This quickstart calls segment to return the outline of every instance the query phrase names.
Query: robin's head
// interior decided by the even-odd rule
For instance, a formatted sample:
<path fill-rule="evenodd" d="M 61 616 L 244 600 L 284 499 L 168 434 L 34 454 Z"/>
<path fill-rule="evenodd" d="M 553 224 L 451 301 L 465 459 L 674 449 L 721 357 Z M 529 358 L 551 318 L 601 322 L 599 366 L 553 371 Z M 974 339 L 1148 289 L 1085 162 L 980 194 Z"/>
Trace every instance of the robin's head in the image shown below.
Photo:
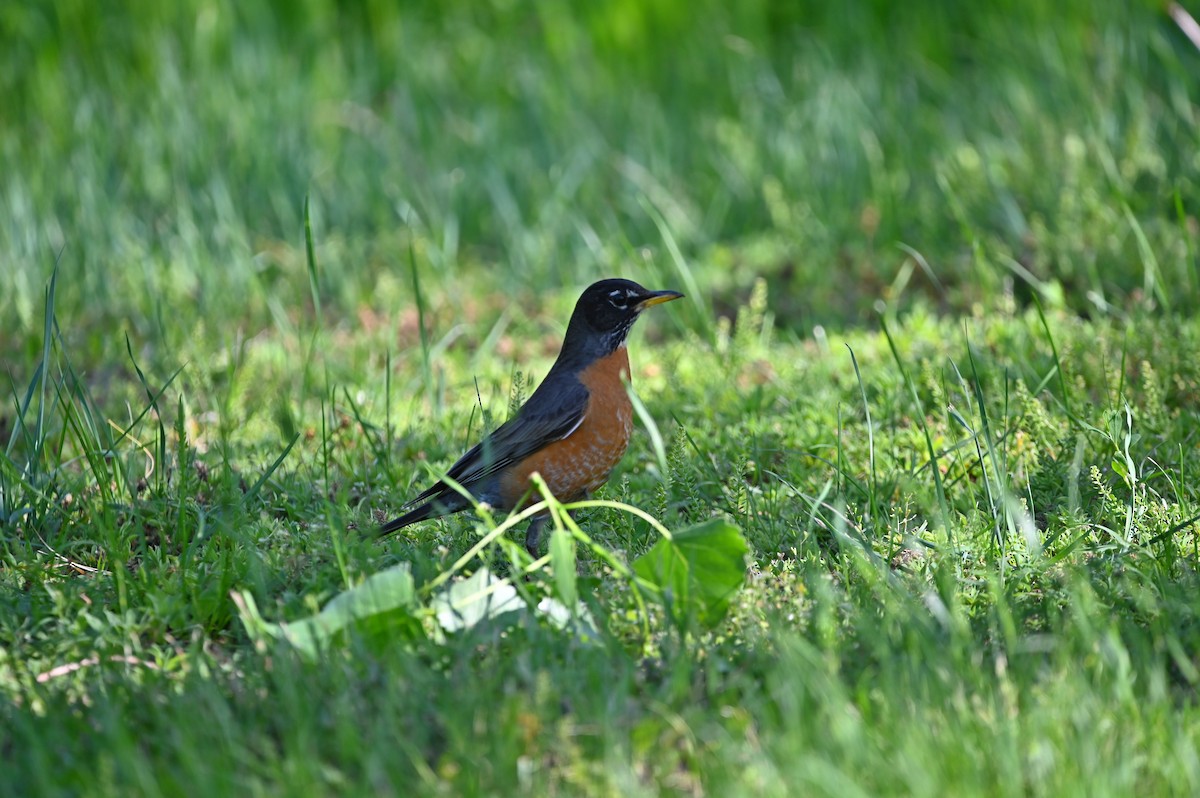
<path fill-rule="evenodd" d="M 669 290 L 651 291 L 631 281 L 622 279 L 606 279 L 593 284 L 584 291 L 577 303 L 569 324 L 564 350 L 571 346 L 578 346 L 598 354 L 610 353 L 623 345 L 632 326 L 640 314 L 649 307 L 683 297 L 681 293 Z"/>

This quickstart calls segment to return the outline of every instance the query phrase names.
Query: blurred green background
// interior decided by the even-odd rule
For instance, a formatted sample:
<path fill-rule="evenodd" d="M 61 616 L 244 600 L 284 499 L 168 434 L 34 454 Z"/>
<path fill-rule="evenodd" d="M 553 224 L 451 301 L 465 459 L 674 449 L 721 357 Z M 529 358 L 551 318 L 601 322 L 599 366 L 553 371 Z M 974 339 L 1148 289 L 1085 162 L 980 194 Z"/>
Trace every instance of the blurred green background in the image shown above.
<path fill-rule="evenodd" d="M 252 329 L 310 305 L 303 255 L 302 201 L 311 193 L 326 311 L 343 316 L 412 306 L 409 251 L 436 303 L 467 292 L 511 303 L 615 273 L 674 286 L 685 269 L 721 313 L 743 301 L 756 274 L 768 277 L 778 322 L 795 330 L 862 323 L 881 297 L 894 307 L 919 302 L 955 312 L 1037 297 L 1089 315 L 1142 307 L 1192 308 L 1200 286 L 1195 251 L 1200 158 L 1195 119 L 1200 57 L 1157 4 L 1116 2 L 751 2 L 613 0 L 585 3 L 224 2 L 216 0 L 106 2 L 5 3 L 0 10 L 0 280 L 0 317 L 11 348 L 40 326 L 42 288 L 61 252 L 60 318 L 76 329 L 119 324 L 175 351 L 235 323 Z"/>

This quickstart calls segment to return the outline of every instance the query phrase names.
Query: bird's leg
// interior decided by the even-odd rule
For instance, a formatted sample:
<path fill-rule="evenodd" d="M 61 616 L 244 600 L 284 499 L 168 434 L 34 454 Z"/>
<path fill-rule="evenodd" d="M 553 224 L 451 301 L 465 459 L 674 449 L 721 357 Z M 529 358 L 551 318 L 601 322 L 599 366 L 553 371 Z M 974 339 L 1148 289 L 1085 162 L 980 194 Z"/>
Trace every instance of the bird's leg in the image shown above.
<path fill-rule="evenodd" d="M 527 530 L 526 539 L 526 550 L 537 560 L 542 530 L 549 518 L 549 513 L 537 516 L 532 521 Z M 580 500 L 586 500 L 591 498 L 591 492 L 587 491 L 580 498 Z M 572 510 L 567 513 L 572 519 L 576 518 L 578 510 Z"/>
<path fill-rule="evenodd" d="M 549 514 L 535 516 L 527 530 L 525 545 L 527 550 L 535 560 L 539 557 L 538 553 L 542 529 L 548 520 Z"/>

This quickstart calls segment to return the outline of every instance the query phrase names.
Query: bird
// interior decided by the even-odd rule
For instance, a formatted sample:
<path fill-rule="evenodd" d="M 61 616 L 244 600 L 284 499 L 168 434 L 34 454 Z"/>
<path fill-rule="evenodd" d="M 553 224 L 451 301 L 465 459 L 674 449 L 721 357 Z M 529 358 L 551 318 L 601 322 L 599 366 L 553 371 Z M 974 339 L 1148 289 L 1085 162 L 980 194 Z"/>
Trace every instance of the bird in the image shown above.
<path fill-rule="evenodd" d="M 625 385 L 631 379 L 626 340 L 640 313 L 653 306 L 684 297 L 676 290 L 649 290 L 627 279 L 602 279 L 586 288 L 574 307 L 558 357 L 541 383 L 514 415 L 459 458 L 447 471 L 445 476 L 469 492 L 475 501 L 505 511 L 523 508 L 536 501 L 530 476 L 539 472 L 552 494 L 562 502 L 580 501 L 604 484 L 627 449 L 633 430 L 633 407 Z M 378 528 L 380 538 L 416 523 L 469 509 L 474 503 L 441 479 L 401 506 L 408 511 Z M 543 513 L 534 517 L 526 533 L 525 548 L 536 560 L 543 526 L 550 515 Z"/>

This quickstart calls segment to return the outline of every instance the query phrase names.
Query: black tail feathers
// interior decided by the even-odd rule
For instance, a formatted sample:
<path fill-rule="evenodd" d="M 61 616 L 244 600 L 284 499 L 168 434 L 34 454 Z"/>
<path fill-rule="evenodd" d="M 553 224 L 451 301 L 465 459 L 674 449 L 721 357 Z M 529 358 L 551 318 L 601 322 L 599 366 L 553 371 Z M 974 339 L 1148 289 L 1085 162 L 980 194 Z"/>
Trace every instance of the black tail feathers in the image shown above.
<path fill-rule="evenodd" d="M 393 533 L 410 525 L 441 514 L 437 511 L 442 508 L 433 502 L 428 502 L 413 509 L 381 526 L 377 536 L 382 537 Z"/>

